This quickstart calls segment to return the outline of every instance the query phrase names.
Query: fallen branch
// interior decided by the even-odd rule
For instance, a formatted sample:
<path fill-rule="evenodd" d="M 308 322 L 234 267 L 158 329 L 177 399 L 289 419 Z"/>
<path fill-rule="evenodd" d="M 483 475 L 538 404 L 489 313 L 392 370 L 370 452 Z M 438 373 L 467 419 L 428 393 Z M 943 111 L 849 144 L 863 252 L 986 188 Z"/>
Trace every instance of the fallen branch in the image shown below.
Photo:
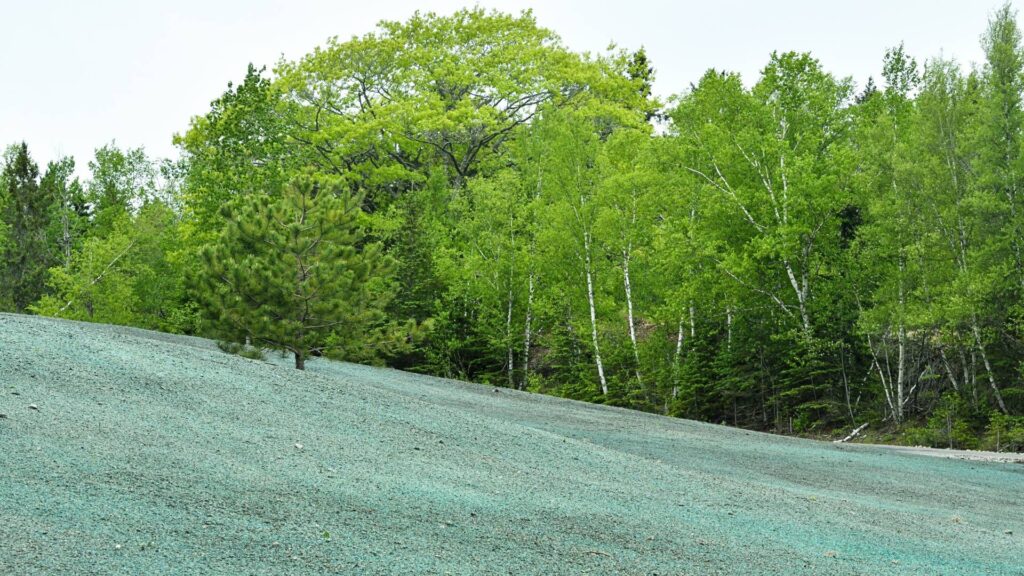
<path fill-rule="evenodd" d="M 847 442 L 851 440 L 860 434 L 860 433 L 870 424 L 866 422 L 852 431 L 849 435 L 844 438 L 839 440 L 835 440 L 834 443 L 843 443 Z"/>

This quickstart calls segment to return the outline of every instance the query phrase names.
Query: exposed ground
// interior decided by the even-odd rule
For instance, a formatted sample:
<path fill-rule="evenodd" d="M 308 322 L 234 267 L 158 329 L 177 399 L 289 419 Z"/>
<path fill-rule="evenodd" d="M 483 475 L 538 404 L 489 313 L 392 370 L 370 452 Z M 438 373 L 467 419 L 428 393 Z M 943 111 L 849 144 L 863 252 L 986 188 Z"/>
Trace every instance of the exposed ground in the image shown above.
<path fill-rule="evenodd" d="M 0 574 L 819 574 L 1024 575 L 1024 465 L 926 457 L 877 447 L 825 443 L 781 437 L 362 366 L 314 360 L 305 374 L 288 367 L 288 360 L 256 361 L 225 354 L 208 341 L 127 329 L 0 314 L 0 522 Z"/>
<path fill-rule="evenodd" d="M 920 446 L 892 446 L 872 445 L 872 446 L 910 454 L 966 460 L 988 462 L 1020 463 L 1024 465 L 1024 453 L 1008 452 L 999 452 L 972 450 L 949 449 Z"/>

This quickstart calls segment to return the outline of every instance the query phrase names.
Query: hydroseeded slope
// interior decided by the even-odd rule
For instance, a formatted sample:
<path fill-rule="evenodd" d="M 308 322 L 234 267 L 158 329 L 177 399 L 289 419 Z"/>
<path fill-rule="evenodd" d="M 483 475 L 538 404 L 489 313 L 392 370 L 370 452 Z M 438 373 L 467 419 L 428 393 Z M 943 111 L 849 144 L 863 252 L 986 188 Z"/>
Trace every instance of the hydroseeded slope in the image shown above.
<path fill-rule="evenodd" d="M 289 368 L 287 360 L 254 361 L 224 354 L 208 341 L 121 328 L 0 314 L 0 420 L 0 574 L 947 574 L 1024 575 L 1024 466 L 940 459 L 778 437 L 511 391 L 341 363 L 314 361 L 304 374 Z"/>

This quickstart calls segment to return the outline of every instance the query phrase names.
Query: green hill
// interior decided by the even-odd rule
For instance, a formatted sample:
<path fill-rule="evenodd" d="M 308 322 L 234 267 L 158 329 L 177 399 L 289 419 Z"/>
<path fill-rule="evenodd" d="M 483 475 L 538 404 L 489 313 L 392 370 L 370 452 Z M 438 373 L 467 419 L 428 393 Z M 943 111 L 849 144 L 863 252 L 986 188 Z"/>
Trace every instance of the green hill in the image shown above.
<path fill-rule="evenodd" d="M 810 442 L 388 370 L 317 360 L 303 373 L 289 367 L 289 360 L 254 361 L 222 353 L 211 341 L 109 326 L 81 324 L 35 317 L 0 315 L 0 520 L 0 574 L 986 574 L 1024 574 L 1024 466 L 931 458 L 870 447 Z"/>

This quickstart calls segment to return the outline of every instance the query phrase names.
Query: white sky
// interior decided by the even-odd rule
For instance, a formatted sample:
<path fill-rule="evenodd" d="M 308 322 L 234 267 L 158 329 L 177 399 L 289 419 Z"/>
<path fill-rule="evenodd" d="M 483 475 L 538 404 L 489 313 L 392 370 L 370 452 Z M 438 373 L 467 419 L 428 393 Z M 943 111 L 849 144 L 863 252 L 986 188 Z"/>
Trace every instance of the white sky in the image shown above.
<path fill-rule="evenodd" d="M 114 139 L 122 147 L 144 146 L 152 156 L 175 157 L 172 134 L 186 130 L 190 117 L 204 113 L 230 80 L 240 80 L 249 62 L 271 66 L 282 56 L 297 59 L 330 36 L 345 38 L 370 32 L 379 19 L 404 20 L 416 9 L 449 13 L 473 0 L 375 0 L 352 2 L 337 0 L 0 0 L 0 146 L 25 139 L 41 169 L 58 155 L 74 155 L 81 175 L 95 148 Z M 611 41 L 630 50 L 644 45 L 657 71 L 656 94 L 667 95 L 683 91 L 710 67 L 740 72 L 747 83 L 753 83 L 772 50 L 811 51 L 834 75 L 851 76 L 860 84 L 879 73 L 884 50 L 902 41 L 919 62 L 942 54 L 966 65 L 983 59 L 978 39 L 1001 0 L 868 0 L 680 1 L 636 0 L 613 2 L 577 0 L 537 2 L 521 0 L 482 0 L 476 4 L 513 12 L 532 7 L 540 24 L 556 31 L 573 50 L 602 51 Z"/>

